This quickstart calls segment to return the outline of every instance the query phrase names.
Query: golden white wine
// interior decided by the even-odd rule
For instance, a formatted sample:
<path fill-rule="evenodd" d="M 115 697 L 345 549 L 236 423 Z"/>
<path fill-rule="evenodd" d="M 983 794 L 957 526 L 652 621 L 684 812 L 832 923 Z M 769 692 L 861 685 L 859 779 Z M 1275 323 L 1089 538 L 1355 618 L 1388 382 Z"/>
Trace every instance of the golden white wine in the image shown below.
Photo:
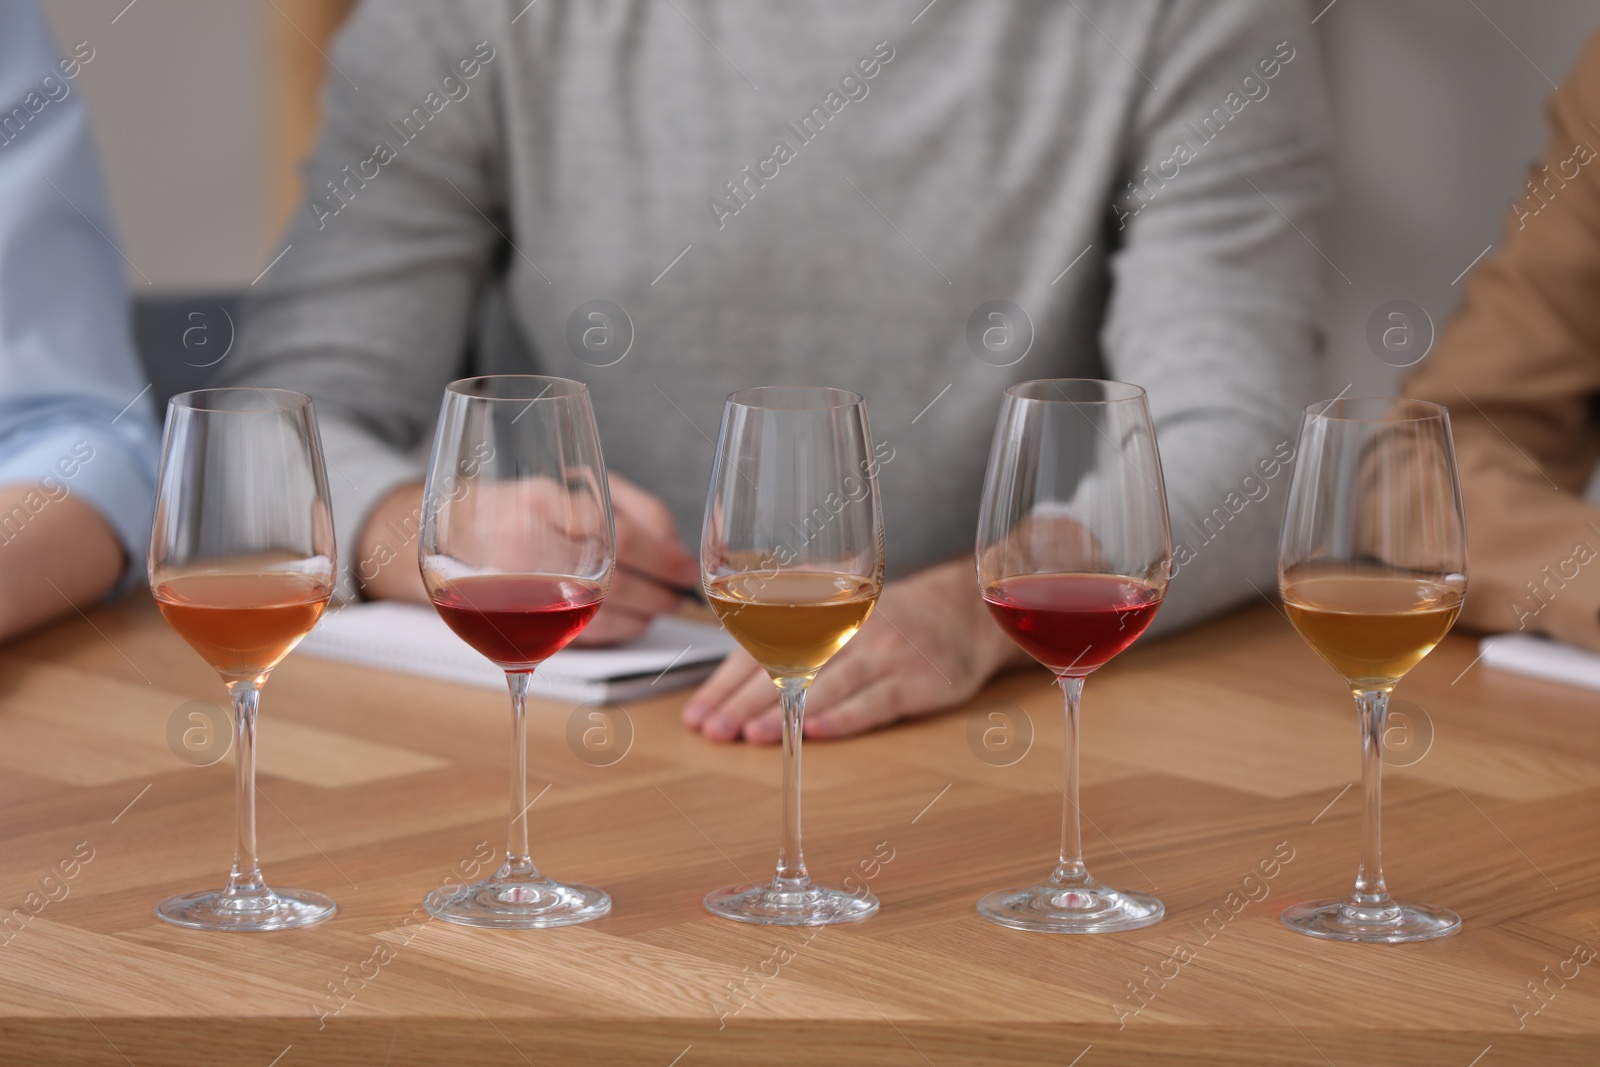
<path fill-rule="evenodd" d="M 1436 581 L 1393 575 L 1330 575 L 1294 579 L 1285 584 L 1282 594 L 1289 619 L 1311 647 L 1356 689 L 1389 689 L 1427 655 L 1449 631 L 1461 609 L 1462 592 Z"/>
<path fill-rule="evenodd" d="M 869 616 L 878 596 L 877 585 L 854 575 L 825 572 L 793 571 L 776 573 L 746 572 L 717 577 L 710 585 L 708 601 L 725 628 L 774 678 L 814 675 L 851 638 Z"/>

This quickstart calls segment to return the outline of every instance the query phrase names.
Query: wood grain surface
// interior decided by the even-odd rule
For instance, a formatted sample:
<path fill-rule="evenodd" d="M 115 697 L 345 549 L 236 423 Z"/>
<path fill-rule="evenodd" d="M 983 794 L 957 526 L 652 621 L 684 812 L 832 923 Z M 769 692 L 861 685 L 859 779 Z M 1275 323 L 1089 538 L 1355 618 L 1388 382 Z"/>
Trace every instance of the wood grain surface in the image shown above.
<path fill-rule="evenodd" d="M 1005 676 L 958 713 L 805 750 L 806 845 L 813 874 L 836 885 L 852 875 L 882 898 L 881 914 L 859 925 L 810 931 L 739 926 L 704 913 L 705 891 L 773 868 L 779 816 L 777 750 L 706 743 L 677 724 L 681 693 L 608 711 L 541 704 L 532 719 L 533 857 L 551 875 L 604 886 L 616 901 L 611 916 L 580 928 L 523 932 L 472 931 L 428 919 L 419 902 L 431 888 L 471 874 L 503 849 L 508 709 L 501 695 L 291 655 L 265 690 L 260 737 L 260 845 L 268 881 L 332 893 L 340 912 L 320 927 L 263 935 L 197 934 L 160 923 L 151 909 L 162 896 L 222 883 L 232 847 L 231 759 L 193 767 L 169 747 L 169 725 L 190 726 L 188 701 L 223 702 L 219 682 L 143 600 L 88 615 L 0 651 L 0 1062 L 7 1064 L 634 1064 L 687 1067 L 705 1064 L 1441 1064 L 1462 1067 L 1600 1063 L 1600 702 L 1594 694 L 1485 670 L 1469 638 L 1452 636 L 1399 688 L 1386 802 L 1386 868 L 1395 893 L 1454 907 L 1466 920 L 1461 935 L 1428 945 L 1364 946 L 1312 941 L 1279 924 L 1284 904 L 1348 890 L 1357 856 L 1358 744 L 1353 706 L 1340 684 L 1267 605 L 1174 639 L 1138 647 L 1089 681 L 1084 706 L 1084 829 L 1090 867 L 1109 884 L 1156 892 L 1168 905 L 1164 923 L 1122 936 L 1027 935 L 983 923 L 973 905 L 982 892 L 1044 875 L 1058 838 L 1061 737 L 1058 694 L 1039 670 Z"/>

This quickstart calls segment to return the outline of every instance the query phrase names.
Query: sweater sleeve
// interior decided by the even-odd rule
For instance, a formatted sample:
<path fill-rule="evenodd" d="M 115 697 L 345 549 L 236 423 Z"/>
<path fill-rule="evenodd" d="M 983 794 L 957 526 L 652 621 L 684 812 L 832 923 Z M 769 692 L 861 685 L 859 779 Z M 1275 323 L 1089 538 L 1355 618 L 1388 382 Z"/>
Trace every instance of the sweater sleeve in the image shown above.
<path fill-rule="evenodd" d="M 473 307 L 509 226 L 500 169 L 495 107 L 496 50 L 474 24 L 443 6 L 417 4 L 363 3 L 334 44 L 324 94 L 324 123 L 304 173 L 306 201 L 246 307 L 236 352 L 225 366 L 226 383 L 271 385 L 303 391 L 314 399 L 325 442 L 341 560 L 340 592 L 353 592 L 354 547 L 370 511 L 395 487 L 423 476 L 414 451 L 435 417 L 440 393 L 461 367 Z"/>
<path fill-rule="evenodd" d="M 1407 383 L 1406 394 L 1449 407 L 1463 483 L 1470 551 L 1469 590 L 1461 620 L 1476 629 L 1537 631 L 1600 651 L 1600 510 L 1585 503 L 1581 495 L 1600 457 L 1600 165 L 1600 40 L 1597 33 L 1566 84 L 1554 93 L 1548 108 L 1550 144 L 1511 211 L 1502 246 L 1471 275 L 1462 308 L 1441 334 L 1436 350 Z"/>
<path fill-rule="evenodd" d="M 1146 92 L 1134 114 L 1132 146 L 1112 227 L 1122 246 L 1112 259 L 1114 286 L 1103 343 L 1112 376 L 1146 385 L 1160 440 L 1178 571 L 1156 627 L 1170 631 L 1224 607 L 1274 592 L 1276 545 L 1301 407 L 1306 403 L 1319 343 L 1323 256 L 1318 249 L 1317 217 L 1326 198 L 1327 109 L 1322 74 L 1304 6 L 1272 3 L 1175 3 L 1149 47 Z"/>

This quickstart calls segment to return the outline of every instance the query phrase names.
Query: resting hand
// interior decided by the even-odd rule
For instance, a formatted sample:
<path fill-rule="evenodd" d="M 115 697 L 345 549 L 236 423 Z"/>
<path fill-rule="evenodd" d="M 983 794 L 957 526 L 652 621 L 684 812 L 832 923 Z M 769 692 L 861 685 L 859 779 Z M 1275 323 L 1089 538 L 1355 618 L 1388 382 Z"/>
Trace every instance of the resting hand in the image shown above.
<path fill-rule="evenodd" d="M 684 589 L 698 585 L 699 565 L 679 539 L 670 511 L 663 502 L 615 473 L 609 479 L 617 538 L 617 564 L 607 596 L 595 618 L 573 643 L 594 645 L 626 641 L 641 634 L 653 616 L 678 610 Z M 557 516 L 570 501 L 555 501 L 554 485 L 529 482 L 482 486 L 463 500 L 464 508 L 477 512 L 469 521 L 464 516 L 451 553 L 466 561 L 493 560 L 497 569 L 562 570 L 558 557 L 583 555 L 582 544 L 565 542 L 554 524 L 529 523 L 530 514 L 546 510 Z M 422 487 L 413 483 L 395 490 L 374 509 L 358 543 L 357 575 L 369 597 L 430 603 L 418 569 L 415 534 L 398 544 L 395 531 L 415 531 L 422 507 Z"/>
<path fill-rule="evenodd" d="M 991 620 L 978 592 L 971 562 L 957 560 L 886 585 L 875 610 L 861 630 L 821 671 L 808 691 L 804 735 L 815 738 L 842 737 L 960 705 L 970 699 L 993 673 L 1020 659 L 1018 651 Z M 713 740 L 773 743 L 781 740 L 781 718 L 777 691 L 768 674 L 741 649 L 736 649 L 690 699 L 683 712 L 684 724 Z"/>
<path fill-rule="evenodd" d="M 609 479 L 616 531 L 617 564 L 608 595 L 591 624 L 573 641 L 578 645 L 602 645 L 625 641 L 641 635 L 655 615 L 675 613 L 681 607 L 686 592 L 699 588 L 700 572 L 698 561 L 681 542 L 671 512 L 662 500 L 614 473 Z"/>

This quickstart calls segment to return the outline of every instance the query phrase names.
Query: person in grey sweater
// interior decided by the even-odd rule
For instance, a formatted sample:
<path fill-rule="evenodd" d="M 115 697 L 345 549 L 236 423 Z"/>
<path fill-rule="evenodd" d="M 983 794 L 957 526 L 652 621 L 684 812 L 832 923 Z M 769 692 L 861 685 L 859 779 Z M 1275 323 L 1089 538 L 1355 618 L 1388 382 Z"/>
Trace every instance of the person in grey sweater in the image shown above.
<path fill-rule="evenodd" d="M 695 557 L 678 532 L 699 530 L 723 396 L 752 384 L 822 384 L 854 389 L 868 399 L 885 508 L 890 576 L 877 613 L 812 687 L 806 735 L 835 737 L 959 704 L 1018 654 L 987 617 L 973 579 L 972 542 L 990 435 L 1003 389 L 1033 377 L 1114 377 L 1147 387 L 1163 452 L 1179 569 L 1156 627 L 1171 630 L 1254 596 L 1271 581 L 1281 486 L 1320 340 L 1316 219 L 1326 192 L 1326 100 L 1305 7 L 1267 0 L 824 2 L 553 0 L 363 3 L 332 49 L 323 130 L 305 172 L 309 199 L 256 288 L 226 379 L 307 391 L 320 409 L 345 565 L 366 595 L 422 598 L 414 542 L 421 460 L 444 384 L 466 373 L 537 371 L 587 382 L 614 480 L 622 568 L 587 638 L 609 642 L 631 636 L 699 581 Z M 715 739 L 779 740 L 777 695 L 759 667 L 738 652 L 686 704 L 684 721 Z"/>

